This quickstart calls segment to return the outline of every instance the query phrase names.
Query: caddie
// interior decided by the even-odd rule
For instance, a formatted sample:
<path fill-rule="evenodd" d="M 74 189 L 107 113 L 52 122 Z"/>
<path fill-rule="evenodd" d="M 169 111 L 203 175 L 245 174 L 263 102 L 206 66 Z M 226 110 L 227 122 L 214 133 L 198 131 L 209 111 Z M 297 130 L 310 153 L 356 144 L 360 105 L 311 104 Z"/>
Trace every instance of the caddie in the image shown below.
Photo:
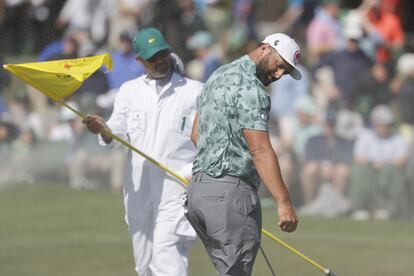
<path fill-rule="evenodd" d="M 133 40 L 133 46 L 137 60 L 144 66 L 145 74 L 133 80 L 125 82 L 117 93 L 112 115 L 106 124 L 101 117 L 94 115 L 87 116 L 83 121 L 92 133 L 100 133 L 100 143 L 109 147 L 118 144 L 112 138 L 101 132 L 106 128 L 119 137 L 128 141 L 135 147 L 184 177 L 191 177 L 192 162 L 195 155 L 195 148 L 190 139 L 191 131 L 196 112 L 196 102 L 202 88 L 202 83 L 184 77 L 174 70 L 170 46 L 160 31 L 154 28 L 146 28 L 139 31 Z M 127 222 L 132 241 L 136 272 L 141 276 L 187 276 L 188 260 L 187 255 L 189 247 L 197 236 L 185 217 L 180 196 L 186 189 L 180 182 L 149 162 L 139 155 L 129 152 L 124 184 L 124 200 Z"/>

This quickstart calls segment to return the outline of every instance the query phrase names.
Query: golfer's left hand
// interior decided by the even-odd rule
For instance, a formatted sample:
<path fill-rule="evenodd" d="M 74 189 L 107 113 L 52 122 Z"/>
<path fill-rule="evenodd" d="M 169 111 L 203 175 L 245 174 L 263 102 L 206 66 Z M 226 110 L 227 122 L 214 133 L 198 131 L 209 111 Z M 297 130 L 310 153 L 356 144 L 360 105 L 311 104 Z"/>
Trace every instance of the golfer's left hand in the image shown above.
<path fill-rule="evenodd" d="M 284 203 L 278 204 L 278 208 L 279 221 L 278 225 L 281 229 L 282 231 L 287 232 L 291 232 L 295 231 L 296 228 L 298 223 L 298 219 L 294 210 L 290 202 L 286 203 Z"/>

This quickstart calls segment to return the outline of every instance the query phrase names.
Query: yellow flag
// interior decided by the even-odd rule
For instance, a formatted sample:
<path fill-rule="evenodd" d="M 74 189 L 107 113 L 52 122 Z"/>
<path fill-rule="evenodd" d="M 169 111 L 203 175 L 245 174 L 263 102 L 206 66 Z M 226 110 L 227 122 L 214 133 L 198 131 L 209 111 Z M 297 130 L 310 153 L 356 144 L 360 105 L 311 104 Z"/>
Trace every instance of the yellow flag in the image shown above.
<path fill-rule="evenodd" d="M 42 62 L 19 64 L 7 64 L 2 66 L 7 70 L 15 75 L 25 82 L 31 85 L 49 97 L 56 101 L 66 97 L 70 95 L 76 91 L 88 77 L 89 77 L 103 65 L 105 65 L 108 70 L 112 70 L 112 63 L 110 54 L 103 54 L 103 55 L 81 58 Z"/>

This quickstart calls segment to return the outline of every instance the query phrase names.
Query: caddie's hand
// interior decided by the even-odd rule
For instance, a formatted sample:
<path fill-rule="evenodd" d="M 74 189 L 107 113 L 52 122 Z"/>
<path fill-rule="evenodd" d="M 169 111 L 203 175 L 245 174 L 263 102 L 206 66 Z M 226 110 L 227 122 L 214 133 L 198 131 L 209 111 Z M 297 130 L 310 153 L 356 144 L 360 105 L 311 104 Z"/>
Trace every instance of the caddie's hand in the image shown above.
<path fill-rule="evenodd" d="M 83 120 L 82 122 L 86 125 L 86 127 L 91 133 L 98 134 L 102 133 L 106 127 L 106 126 L 105 122 L 103 118 L 97 115 L 86 115 Z"/>
<path fill-rule="evenodd" d="M 281 229 L 282 231 L 287 232 L 291 232 L 295 231 L 296 228 L 298 223 L 298 219 L 292 206 L 290 202 L 285 202 L 287 203 L 282 203 L 278 204 L 278 208 L 279 221 L 278 225 Z"/>

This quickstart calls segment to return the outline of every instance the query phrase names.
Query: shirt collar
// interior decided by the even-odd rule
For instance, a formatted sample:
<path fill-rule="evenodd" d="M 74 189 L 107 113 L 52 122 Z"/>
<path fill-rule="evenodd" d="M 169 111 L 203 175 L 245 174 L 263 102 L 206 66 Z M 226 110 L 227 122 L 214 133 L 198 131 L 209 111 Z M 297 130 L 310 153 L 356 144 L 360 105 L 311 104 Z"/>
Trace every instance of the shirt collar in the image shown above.
<path fill-rule="evenodd" d="M 152 79 L 150 79 L 146 73 L 145 77 L 143 79 L 144 83 L 150 87 L 151 87 L 155 90 L 153 91 L 158 91 L 158 92 L 157 93 L 160 97 L 166 91 L 170 89 L 171 87 L 178 86 L 181 82 L 185 82 L 185 80 L 183 76 L 179 74 L 174 71 L 169 81 L 168 80 L 159 92 L 157 86 L 156 80 Z"/>
<path fill-rule="evenodd" d="M 184 77 L 174 71 L 171 76 L 169 81 L 166 82 L 166 84 L 171 83 L 173 84 L 178 82 L 182 81 Z M 148 76 L 148 74 L 145 74 L 144 81 L 147 84 L 151 84 L 149 83 L 154 82 L 157 80 L 151 79 Z"/>
<path fill-rule="evenodd" d="M 241 63 L 241 67 L 250 74 L 248 76 L 256 80 L 256 81 L 260 86 L 263 89 L 265 89 L 265 87 L 262 83 L 257 77 L 256 72 L 256 65 L 251 59 L 248 55 L 244 55 L 239 59 Z"/>
<path fill-rule="evenodd" d="M 252 61 L 248 55 L 245 55 L 240 58 L 241 66 L 247 71 L 252 74 L 256 75 L 256 64 Z"/>

